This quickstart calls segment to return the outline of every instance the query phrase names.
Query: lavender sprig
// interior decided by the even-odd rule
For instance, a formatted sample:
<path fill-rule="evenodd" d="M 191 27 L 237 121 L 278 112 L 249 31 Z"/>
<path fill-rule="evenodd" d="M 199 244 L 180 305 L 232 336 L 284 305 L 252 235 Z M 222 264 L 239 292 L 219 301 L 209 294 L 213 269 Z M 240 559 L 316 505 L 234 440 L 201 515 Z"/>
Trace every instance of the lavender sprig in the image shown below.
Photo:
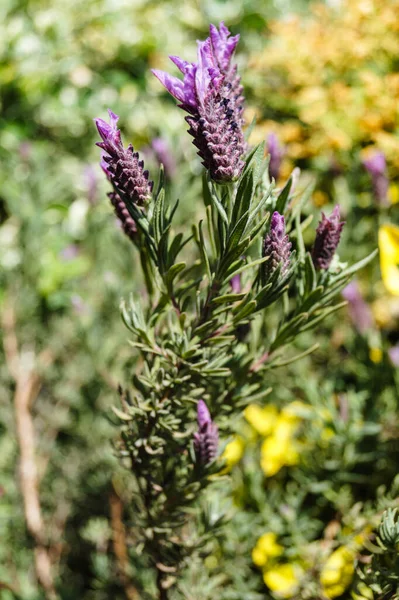
<path fill-rule="evenodd" d="M 386 159 L 384 153 L 380 151 L 375 151 L 372 155 L 362 161 L 365 168 L 371 177 L 374 198 L 378 204 L 384 206 L 388 205 L 388 195 L 389 181 L 386 168 Z"/>
<path fill-rule="evenodd" d="M 118 116 L 109 109 L 110 124 L 99 118 L 94 119 L 98 131 L 103 141 L 95 143 L 104 151 L 102 156 L 101 165 L 105 173 L 110 180 L 123 202 L 126 196 L 134 204 L 141 206 L 150 198 L 153 184 L 149 179 L 149 175 L 148 171 L 144 170 L 144 163 L 140 160 L 139 155 L 133 148 L 131 144 L 125 149 L 122 143 L 120 130 L 117 127 Z"/>
<path fill-rule="evenodd" d="M 279 177 L 281 163 L 285 153 L 284 148 L 280 144 L 276 134 L 272 132 L 269 135 L 267 139 L 267 148 L 270 156 L 269 167 L 269 175 L 277 181 Z"/>
<path fill-rule="evenodd" d="M 264 272 L 265 280 L 269 279 L 281 264 L 281 274 L 283 275 L 287 272 L 290 262 L 291 248 L 292 244 L 290 243 L 288 235 L 286 235 L 284 216 L 275 211 L 272 216 L 269 234 L 266 235 L 263 246 L 263 256 L 270 258 L 264 264 Z"/>
<path fill-rule="evenodd" d="M 212 421 L 210 414 L 205 402 L 199 399 L 197 407 L 197 415 L 199 430 L 194 433 L 194 446 L 198 461 L 203 465 L 206 465 L 212 461 L 217 456 L 218 442 L 218 428 Z"/>
<path fill-rule="evenodd" d="M 359 332 L 363 334 L 372 328 L 374 324 L 374 321 L 371 309 L 363 297 L 360 290 L 359 285 L 356 280 L 354 280 L 346 286 L 342 292 L 343 298 L 348 301 L 349 314 L 354 325 Z"/>
<path fill-rule="evenodd" d="M 328 270 L 340 240 L 342 229 L 345 223 L 346 222 L 340 222 L 340 208 L 337 204 L 329 217 L 322 213 L 322 218 L 316 230 L 316 237 L 312 251 L 312 257 L 314 265 L 317 269 Z"/>

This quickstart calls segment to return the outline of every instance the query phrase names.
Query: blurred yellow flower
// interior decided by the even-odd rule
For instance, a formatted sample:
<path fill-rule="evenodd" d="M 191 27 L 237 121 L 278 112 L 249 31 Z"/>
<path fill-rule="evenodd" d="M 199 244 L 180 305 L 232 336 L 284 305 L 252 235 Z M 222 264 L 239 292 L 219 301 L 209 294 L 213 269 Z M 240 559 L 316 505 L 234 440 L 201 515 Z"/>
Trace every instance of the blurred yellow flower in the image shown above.
<path fill-rule="evenodd" d="M 378 235 L 378 239 L 380 255 L 380 264 L 383 283 L 388 291 L 395 296 L 399 296 L 399 227 L 391 224 L 385 224 L 380 227 Z"/>
<path fill-rule="evenodd" d="M 269 559 L 270 558 L 275 558 L 281 555 L 283 551 L 283 547 L 277 543 L 277 537 L 275 533 L 271 532 L 267 532 L 260 537 L 257 542 L 252 552 L 252 559 L 255 565 L 261 567 L 265 566 Z"/>
<path fill-rule="evenodd" d="M 388 191 L 388 195 L 389 199 L 392 204 L 395 204 L 399 203 L 399 186 L 395 184 L 391 184 Z"/>
<path fill-rule="evenodd" d="M 299 580 L 294 565 L 289 563 L 284 563 L 274 566 L 273 568 L 265 570 L 263 576 L 264 581 L 267 586 L 277 597 L 284 598 L 291 598 L 298 586 Z"/>
<path fill-rule="evenodd" d="M 233 466 L 239 462 L 243 455 L 245 446 L 244 440 L 240 436 L 236 436 L 232 441 L 227 444 L 225 448 L 221 458 L 225 460 L 226 464 L 226 469 L 223 470 L 222 473 L 228 472 Z"/>
<path fill-rule="evenodd" d="M 349 586 L 351 584 L 355 570 L 354 563 L 355 557 L 355 553 L 345 546 L 341 546 L 330 555 L 325 564 L 320 575 L 320 582 L 326 597 L 332 599 L 342 595 Z"/>
<path fill-rule="evenodd" d="M 383 355 L 381 348 L 377 347 L 371 347 L 369 351 L 369 354 L 370 360 L 376 364 L 380 363 L 382 361 Z"/>
<path fill-rule="evenodd" d="M 297 418 L 292 415 L 287 415 L 281 414 L 278 418 L 274 429 L 272 435 L 267 438 L 263 443 L 261 447 L 261 467 L 267 477 L 275 475 L 283 466 L 287 466 L 297 464 L 299 457 L 294 438 L 297 426 Z"/>
<path fill-rule="evenodd" d="M 263 408 L 251 403 L 245 410 L 244 415 L 246 419 L 256 432 L 263 436 L 269 435 L 272 431 L 277 419 L 278 412 L 276 406 L 270 405 Z"/>

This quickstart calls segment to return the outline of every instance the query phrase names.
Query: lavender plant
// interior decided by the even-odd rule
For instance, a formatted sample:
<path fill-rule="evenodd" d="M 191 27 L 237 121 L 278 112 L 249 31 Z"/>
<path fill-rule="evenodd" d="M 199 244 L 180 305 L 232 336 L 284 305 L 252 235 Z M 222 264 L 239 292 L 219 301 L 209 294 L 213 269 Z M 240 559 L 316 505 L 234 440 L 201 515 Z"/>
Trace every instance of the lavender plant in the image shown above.
<path fill-rule="evenodd" d="M 103 154 L 101 164 L 113 188 L 109 196 L 125 232 L 138 251 L 147 292 L 122 304 L 122 318 L 133 336 L 131 343 L 139 357 L 130 388 L 120 389 L 121 406 L 114 410 L 120 421 L 119 457 L 131 472 L 134 489 L 131 501 L 131 533 L 136 541 L 136 552 L 147 558 L 154 572 L 154 591 L 141 589 L 142 597 L 166 599 L 178 593 L 182 568 L 199 552 L 203 557 L 224 522 L 202 508 L 205 488 L 217 484 L 225 465 L 219 455 L 243 410 L 249 403 L 262 402 L 270 392 L 265 377 L 267 371 L 287 364 L 315 350 L 317 344 L 294 356 L 289 347 L 298 335 L 313 328 L 344 304 L 334 300 L 356 271 L 372 259 L 374 253 L 353 266 L 343 265 L 335 254 L 343 224 L 339 222 L 339 207 L 319 225 L 313 250 L 307 251 L 302 234 L 312 221 L 303 217 L 303 206 L 309 196 L 309 188 L 301 196 L 293 187 L 294 176 L 279 190 L 270 179 L 264 143 L 248 149 L 243 132 L 243 90 L 233 57 L 238 41 L 221 22 L 219 29 L 211 25 L 209 38 L 199 43 L 197 63 L 189 63 L 178 57 L 170 57 L 183 75 L 183 80 L 158 70 L 153 72 L 186 113 L 191 137 L 204 166 L 202 196 L 197 202 L 202 218 L 191 226 L 191 232 L 176 232 L 173 221 L 179 204 L 167 200 L 162 167 L 155 188 L 138 154 L 122 143 L 116 115 L 109 110 L 110 123 L 96 119 Z"/>

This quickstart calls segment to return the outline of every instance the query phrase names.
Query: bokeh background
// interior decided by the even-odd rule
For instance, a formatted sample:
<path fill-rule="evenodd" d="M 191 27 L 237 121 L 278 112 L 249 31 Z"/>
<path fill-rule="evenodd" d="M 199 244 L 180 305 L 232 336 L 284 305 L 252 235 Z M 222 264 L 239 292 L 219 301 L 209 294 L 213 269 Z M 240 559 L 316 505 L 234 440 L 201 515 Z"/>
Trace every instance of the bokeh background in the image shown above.
<path fill-rule="evenodd" d="M 309 215 L 328 212 L 339 202 L 347 224 L 339 252 L 342 260 L 358 260 L 380 245 L 380 254 L 345 294 L 349 305 L 313 334 L 298 341 L 298 350 L 318 341 L 320 348 L 310 357 L 272 373 L 264 385 L 274 387 L 266 408 L 250 407 L 225 451 L 233 483 L 223 485 L 216 500 L 232 518 L 231 529 L 199 564 L 191 564 L 178 597 L 206 600 L 217 595 L 225 599 L 372 597 L 359 595 L 355 574 L 371 551 L 367 544 L 383 507 L 397 503 L 399 322 L 399 0 L 345 0 L 315 4 L 304 0 L 156 1 L 118 0 L 3 0 L 0 4 L 0 305 L 3 341 L 0 352 L 0 596 L 6 600 L 51 598 L 36 581 L 35 557 L 38 541 L 46 546 L 61 599 L 136 599 L 135 580 L 146 588 L 146 564 L 129 537 L 129 482 L 114 456 L 113 443 L 117 434 L 112 411 L 119 381 L 129 382 L 136 361 L 118 314 L 120 299 L 141 288 L 136 255 L 121 232 L 106 197 L 107 187 L 99 167 L 93 117 L 105 117 L 108 106 L 118 114 L 124 135 L 143 155 L 150 170 L 165 162 L 171 196 L 181 197 L 180 226 L 196 216 L 200 166 L 182 115 L 150 72 L 151 68 L 167 69 L 169 53 L 195 59 L 195 40 L 206 37 L 209 24 L 223 21 L 241 37 L 237 59 L 245 90 L 247 123 L 257 118 L 250 142 L 277 140 L 281 153 L 277 184 L 282 184 L 295 166 L 301 169 L 300 187 L 312 186 Z M 20 459 L 30 438 L 18 432 L 22 410 L 33 428 L 37 492 L 43 519 L 33 536 L 19 474 Z M 338 565 L 331 578 L 331 559 Z"/>

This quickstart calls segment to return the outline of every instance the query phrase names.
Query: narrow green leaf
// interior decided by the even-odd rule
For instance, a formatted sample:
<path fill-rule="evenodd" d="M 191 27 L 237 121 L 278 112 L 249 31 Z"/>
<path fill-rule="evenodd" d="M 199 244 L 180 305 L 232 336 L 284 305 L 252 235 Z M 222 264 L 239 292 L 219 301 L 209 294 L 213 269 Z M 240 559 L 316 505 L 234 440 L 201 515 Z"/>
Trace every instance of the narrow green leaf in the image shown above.
<path fill-rule="evenodd" d="M 317 343 L 312 346 L 303 352 L 287 359 L 276 362 L 273 363 L 272 367 L 275 368 L 285 366 L 293 363 L 301 359 L 317 350 L 319 347 L 319 343 Z"/>
<path fill-rule="evenodd" d="M 281 214 L 284 214 L 287 203 L 289 199 L 289 195 L 291 190 L 292 182 L 292 175 L 291 175 L 285 185 L 283 189 L 279 195 L 277 199 L 276 206 L 275 210 Z"/>
<path fill-rule="evenodd" d="M 167 272 L 165 276 L 165 281 L 168 288 L 170 287 L 173 282 L 173 281 L 178 274 L 185 269 L 187 263 L 183 262 L 179 262 L 181 263 L 177 263 L 171 267 L 170 268 Z"/>
<path fill-rule="evenodd" d="M 323 291 L 324 291 L 324 287 L 323 286 L 319 286 L 311 292 L 300 307 L 299 311 L 302 312 L 307 312 L 312 310 L 313 309 L 314 311 L 315 306 L 319 301 L 322 297 Z"/>
<path fill-rule="evenodd" d="M 113 406 L 111 407 L 116 416 L 120 419 L 124 421 L 131 421 L 133 418 L 133 416 L 125 413 Z"/>
<path fill-rule="evenodd" d="M 347 301 L 345 301 L 329 308 L 324 309 L 319 315 L 316 313 L 316 316 L 309 320 L 307 324 L 300 328 L 301 333 L 308 330 L 313 328 L 328 316 L 333 313 L 337 311 L 347 305 Z"/>
<path fill-rule="evenodd" d="M 314 290 L 316 286 L 317 280 L 317 276 L 313 261 L 309 252 L 307 252 L 305 256 L 305 296 L 308 296 L 310 292 Z"/>
<path fill-rule="evenodd" d="M 245 291 L 244 293 L 238 293 L 234 294 L 234 293 L 227 294 L 220 296 L 217 297 L 212 300 L 212 304 L 217 304 L 232 303 L 242 299 L 246 296 L 246 295 Z"/>
<path fill-rule="evenodd" d="M 224 282 L 223 283 L 225 284 L 229 282 L 229 280 L 238 275 L 253 267 L 259 266 L 261 264 L 266 262 L 271 257 L 267 256 L 247 263 L 241 267 L 231 272 L 229 271 L 227 276 Z"/>
<path fill-rule="evenodd" d="M 257 304 L 255 300 L 251 300 L 250 302 L 246 303 L 246 305 L 240 311 L 235 314 L 234 319 L 234 323 L 237 323 L 250 315 L 255 311 Z"/>
<path fill-rule="evenodd" d="M 375 249 L 373 252 L 366 257 L 343 271 L 339 276 L 339 278 L 344 277 L 348 277 L 346 276 L 352 275 L 364 267 L 374 259 L 378 252 L 378 249 Z"/>

